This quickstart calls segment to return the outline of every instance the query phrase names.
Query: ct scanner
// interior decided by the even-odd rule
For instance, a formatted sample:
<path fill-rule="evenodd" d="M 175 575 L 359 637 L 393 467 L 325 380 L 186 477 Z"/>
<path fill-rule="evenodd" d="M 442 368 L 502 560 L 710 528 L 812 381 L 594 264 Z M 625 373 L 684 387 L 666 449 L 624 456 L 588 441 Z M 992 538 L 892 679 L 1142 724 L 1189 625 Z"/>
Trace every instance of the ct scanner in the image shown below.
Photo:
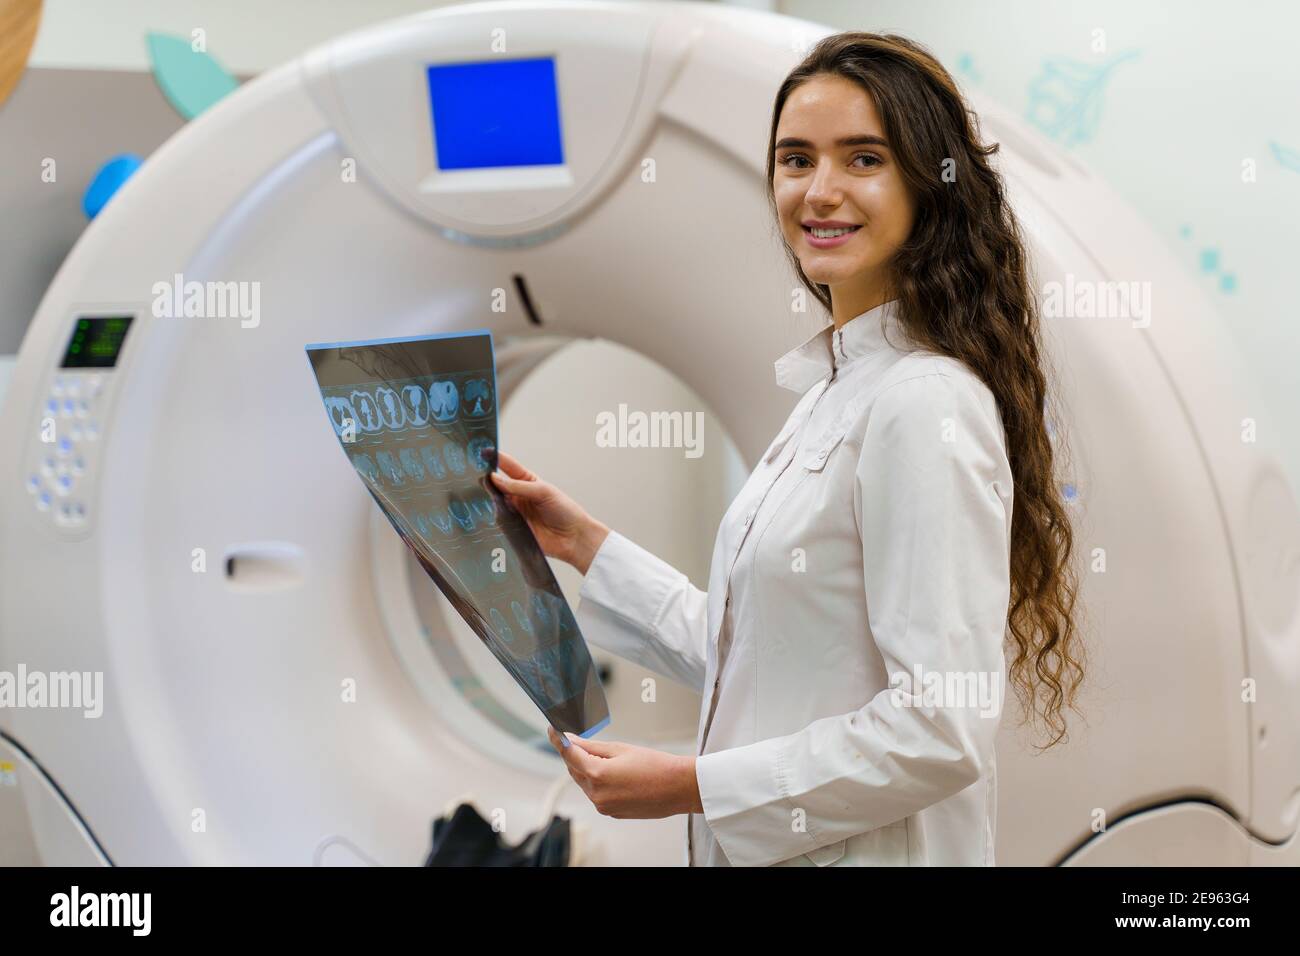
<path fill-rule="evenodd" d="M 103 672 L 104 714 L 92 720 L 76 709 L 1 708 L 0 846 L 47 864 L 417 864 L 427 850 L 430 820 L 467 790 L 483 809 L 502 808 L 512 843 L 541 823 L 553 801 L 584 828 L 579 863 L 680 863 L 685 820 L 615 821 L 594 813 L 539 735 L 541 719 L 509 694 L 486 651 L 459 634 L 333 443 L 303 353 L 304 343 L 493 328 L 503 402 L 554 348 L 574 338 L 601 337 L 640 351 L 697 391 L 752 465 L 795 399 L 772 384 L 771 362 L 826 320 L 790 321 L 791 274 L 763 197 L 764 149 L 776 86 L 825 27 L 756 11 L 694 3 L 483 3 L 439 10 L 346 36 L 251 82 L 167 141 L 88 228 L 48 290 L 22 345 L 0 419 L 0 670 Z M 1151 281 L 1153 313 L 1149 328 L 1107 318 L 1045 321 L 1071 440 L 1091 680 L 1068 744 L 1038 756 L 1010 707 L 999 739 L 999 864 L 1298 863 L 1300 799 L 1300 520 L 1278 457 L 1278 431 L 1211 306 L 1150 230 L 1097 179 L 1005 109 L 971 93 L 1031 245 L 1037 282 Z M 552 62 L 563 155 L 501 162 L 439 167 L 427 83 L 431 65 Z M 178 277 L 203 283 L 260 282 L 260 320 L 155 315 L 155 285 Z M 131 319 L 111 368 L 62 368 L 79 319 Z M 613 703 L 608 739 L 633 739 Z M 343 679 L 359 688 L 355 705 L 338 703 Z M 447 146 L 470 133 L 452 125 L 436 133 Z"/>

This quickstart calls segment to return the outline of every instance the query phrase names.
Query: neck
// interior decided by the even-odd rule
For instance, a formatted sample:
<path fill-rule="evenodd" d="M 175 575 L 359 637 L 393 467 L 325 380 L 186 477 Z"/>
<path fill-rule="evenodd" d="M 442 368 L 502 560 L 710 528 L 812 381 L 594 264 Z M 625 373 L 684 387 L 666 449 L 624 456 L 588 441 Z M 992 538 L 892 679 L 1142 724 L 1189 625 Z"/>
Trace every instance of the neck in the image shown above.
<path fill-rule="evenodd" d="M 831 289 L 832 310 L 832 320 L 837 330 L 854 318 L 865 313 L 894 298 L 889 289 L 878 285 L 873 288 L 838 291 Z"/>

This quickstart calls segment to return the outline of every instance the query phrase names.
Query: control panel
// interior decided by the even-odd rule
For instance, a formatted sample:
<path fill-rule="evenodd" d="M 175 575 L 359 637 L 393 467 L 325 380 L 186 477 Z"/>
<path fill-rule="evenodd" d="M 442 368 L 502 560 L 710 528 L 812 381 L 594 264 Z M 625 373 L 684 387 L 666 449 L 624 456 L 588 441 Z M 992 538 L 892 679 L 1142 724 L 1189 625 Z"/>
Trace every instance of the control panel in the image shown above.
<path fill-rule="evenodd" d="M 47 520 L 52 528 L 65 536 L 79 537 L 89 532 L 97 505 L 95 480 L 116 366 L 135 316 L 132 312 L 74 314 L 61 362 L 47 373 L 33 425 L 35 440 L 29 443 L 21 477 L 35 513 Z"/>

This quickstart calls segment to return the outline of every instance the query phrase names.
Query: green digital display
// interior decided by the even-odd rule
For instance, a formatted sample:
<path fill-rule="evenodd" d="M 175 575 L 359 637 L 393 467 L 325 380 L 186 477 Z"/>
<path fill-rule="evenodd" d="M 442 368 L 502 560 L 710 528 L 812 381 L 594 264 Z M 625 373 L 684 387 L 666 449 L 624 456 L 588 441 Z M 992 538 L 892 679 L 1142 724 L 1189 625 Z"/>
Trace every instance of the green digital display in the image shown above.
<path fill-rule="evenodd" d="M 133 317 L 128 315 L 118 316 L 84 316 L 77 319 L 61 364 L 61 368 L 112 368 L 116 364 Z"/>

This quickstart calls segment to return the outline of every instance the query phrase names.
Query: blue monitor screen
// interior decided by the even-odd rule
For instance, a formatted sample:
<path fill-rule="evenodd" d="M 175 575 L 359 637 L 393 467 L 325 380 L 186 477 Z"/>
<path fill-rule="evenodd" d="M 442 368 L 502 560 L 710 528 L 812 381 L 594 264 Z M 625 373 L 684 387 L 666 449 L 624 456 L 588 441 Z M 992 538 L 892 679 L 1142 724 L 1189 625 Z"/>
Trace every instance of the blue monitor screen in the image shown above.
<path fill-rule="evenodd" d="M 428 66 L 427 75 L 434 131 L 436 165 L 442 170 L 553 165 L 564 164 L 555 63 L 552 57 Z"/>

